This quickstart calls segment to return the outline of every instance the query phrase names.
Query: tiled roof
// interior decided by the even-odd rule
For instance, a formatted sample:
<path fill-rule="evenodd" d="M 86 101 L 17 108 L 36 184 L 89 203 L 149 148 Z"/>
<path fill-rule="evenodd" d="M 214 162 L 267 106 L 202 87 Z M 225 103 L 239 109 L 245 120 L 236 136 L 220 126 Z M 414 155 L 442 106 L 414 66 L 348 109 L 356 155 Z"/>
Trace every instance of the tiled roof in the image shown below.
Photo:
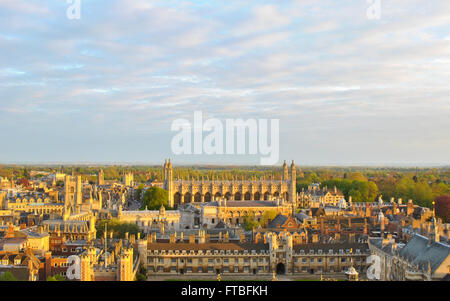
<path fill-rule="evenodd" d="M 413 262 L 413 264 L 417 265 L 421 267 L 426 267 L 430 263 L 433 274 L 435 271 L 450 254 L 450 245 L 438 242 L 432 242 L 429 246 L 427 237 L 416 234 L 411 239 L 400 252 L 400 256 Z"/>

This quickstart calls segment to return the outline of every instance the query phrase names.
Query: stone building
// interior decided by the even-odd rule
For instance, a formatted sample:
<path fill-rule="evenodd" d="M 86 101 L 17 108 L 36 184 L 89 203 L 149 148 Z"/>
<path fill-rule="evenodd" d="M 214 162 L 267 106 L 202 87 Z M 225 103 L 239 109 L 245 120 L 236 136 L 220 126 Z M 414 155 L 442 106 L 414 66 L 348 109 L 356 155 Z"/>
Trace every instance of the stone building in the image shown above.
<path fill-rule="evenodd" d="M 123 178 L 123 184 L 127 187 L 134 186 L 134 176 L 132 172 L 126 172 L 128 173 L 124 173 Z"/>
<path fill-rule="evenodd" d="M 103 169 L 100 169 L 97 174 L 97 184 L 98 186 L 102 186 L 105 185 L 104 176 L 104 174 Z"/>
<path fill-rule="evenodd" d="M 204 227 L 211 228 L 222 222 L 230 226 L 240 225 L 244 223 L 244 218 L 250 215 L 254 215 L 257 221 L 260 221 L 265 212 L 272 211 L 276 212 L 278 214 L 290 215 L 294 209 L 292 203 L 286 201 L 282 198 L 272 199 L 264 201 L 250 200 L 252 201 L 229 201 L 222 197 L 216 201 L 200 205 L 200 222 Z"/>
<path fill-rule="evenodd" d="M 327 205 L 339 206 L 344 198 L 344 194 L 335 187 L 331 191 L 326 187 L 320 188 L 320 184 L 316 183 L 308 186 L 307 190 L 303 190 L 299 194 L 298 200 L 301 207 L 307 207 L 311 208 L 323 207 Z"/>
<path fill-rule="evenodd" d="M 293 236 L 290 232 L 267 233 L 259 240 L 247 241 L 243 235 L 238 241 L 231 241 L 227 235 L 216 241 L 209 240 L 203 229 L 199 231 L 198 236 L 190 235 L 188 239 L 176 240 L 173 236 L 169 240 L 161 239 L 157 240 L 155 235 L 149 235 L 147 243 L 147 267 L 149 276 L 176 275 L 214 275 L 219 273 L 225 275 L 270 275 L 274 273 L 298 276 L 324 275 L 339 276 L 345 277 L 344 273 L 349 269 L 352 263 L 357 270 L 365 271 L 367 267 L 366 259 L 369 254 L 369 249 L 367 243 L 334 243 L 328 244 L 324 243 L 298 244 L 294 242 Z"/>
<path fill-rule="evenodd" d="M 176 210 L 172 210 L 166 211 L 163 206 L 158 210 L 148 210 L 126 211 L 119 210 L 118 217 L 120 221 L 129 223 L 133 223 L 139 226 L 144 233 L 148 233 L 157 229 L 164 234 L 164 231 L 176 231 L 180 229 L 180 211 Z"/>
<path fill-rule="evenodd" d="M 198 203 L 203 202 L 210 202 L 217 198 L 224 197 L 228 200 L 267 200 L 271 197 L 279 198 L 280 197 L 289 202 L 296 203 L 296 168 L 293 161 L 291 165 L 291 174 L 289 174 L 286 160 L 283 165 L 283 174 L 281 180 L 268 179 L 254 179 L 246 180 L 233 178 L 232 180 L 216 179 L 178 180 L 173 180 L 173 170 L 171 161 L 166 161 L 164 165 L 163 182 L 163 188 L 168 191 L 169 197 L 169 207 L 176 207 L 181 204 L 194 202 Z"/>

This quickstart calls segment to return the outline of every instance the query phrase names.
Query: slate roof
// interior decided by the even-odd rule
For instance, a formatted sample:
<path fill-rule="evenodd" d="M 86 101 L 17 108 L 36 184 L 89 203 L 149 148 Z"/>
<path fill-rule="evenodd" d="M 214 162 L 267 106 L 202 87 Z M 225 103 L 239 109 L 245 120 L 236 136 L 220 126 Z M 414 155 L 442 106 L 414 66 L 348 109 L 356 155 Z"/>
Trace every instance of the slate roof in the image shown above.
<path fill-rule="evenodd" d="M 353 249 L 353 254 L 355 254 L 358 248 L 362 254 L 370 252 L 369 247 L 367 243 L 350 243 L 346 242 L 344 243 L 314 243 L 302 244 L 294 245 L 293 248 L 296 252 L 303 250 L 308 253 L 311 250 L 317 251 L 318 250 L 322 250 L 326 254 L 331 248 L 335 253 L 342 249 L 346 254 L 346 250 Z"/>
<path fill-rule="evenodd" d="M 430 261 L 431 269 L 433 274 L 436 270 L 442 263 L 450 254 L 450 245 L 438 242 L 433 242 L 428 246 L 428 238 L 418 234 L 415 234 L 411 239 L 402 249 L 399 253 L 400 256 L 413 262 L 413 264 L 417 265 L 421 267 L 427 267 Z"/>
<path fill-rule="evenodd" d="M 193 243 L 170 243 L 159 242 L 155 243 L 148 243 L 148 250 L 195 250 L 201 250 L 205 251 L 210 250 L 210 251 L 219 250 L 236 250 L 240 251 L 249 250 L 247 251 L 256 250 L 256 251 L 263 250 L 268 250 L 269 248 L 268 244 L 258 243 L 259 244 L 247 243 Z"/>
<path fill-rule="evenodd" d="M 247 200 L 248 201 L 243 200 L 245 201 L 227 201 L 226 204 L 227 207 L 276 207 L 276 206 L 273 202 L 267 201 Z M 210 202 L 204 205 L 207 206 L 218 206 L 218 202 L 214 201 L 215 202 Z"/>
<path fill-rule="evenodd" d="M 281 214 L 278 214 L 270 223 L 269 221 L 268 227 L 271 228 L 277 228 L 278 226 L 282 226 L 288 219 L 288 217 Z"/>

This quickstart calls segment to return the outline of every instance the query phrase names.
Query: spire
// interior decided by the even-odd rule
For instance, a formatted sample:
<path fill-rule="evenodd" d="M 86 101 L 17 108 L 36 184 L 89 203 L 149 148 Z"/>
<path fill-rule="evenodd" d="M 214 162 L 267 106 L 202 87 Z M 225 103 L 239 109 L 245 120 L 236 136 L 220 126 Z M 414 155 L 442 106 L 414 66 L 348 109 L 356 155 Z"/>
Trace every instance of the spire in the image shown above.
<path fill-rule="evenodd" d="M 435 211 L 435 201 L 432 202 L 433 208 L 433 219 L 434 235 L 434 240 L 435 242 L 439 242 L 440 240 L 440 238 L 437 227 Z"/>

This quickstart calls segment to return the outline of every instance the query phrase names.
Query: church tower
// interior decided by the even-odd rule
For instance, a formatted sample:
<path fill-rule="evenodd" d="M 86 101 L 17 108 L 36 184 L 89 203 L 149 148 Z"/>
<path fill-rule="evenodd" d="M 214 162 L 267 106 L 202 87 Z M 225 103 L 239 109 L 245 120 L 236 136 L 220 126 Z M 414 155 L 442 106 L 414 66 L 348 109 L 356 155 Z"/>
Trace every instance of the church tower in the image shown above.
<path fill-rule="evenodd" d="M 166 190 L 168 190 L 167 185 L 167 169 L 168 167 L 167 160 L 166 158 L 164 165 L 163 180 L 163 188 Z"/>
<path fill-rule="evenodd" d="M 283 167 L 283 174 L 282 179 L 283 181 L 287 181 L 289 180 L 288 169 L 287 165 L 286 160 L 284 160 Z"/>
<path fill-rule="evenodd" d="M 81 176 L 70 176 L 66 175 L 65 179 L 64 190 L 64 203 L 65 201 L 64 209 L 64 217 L 67 218 L 71 214 L 77 212 L 77 208 L 82 205 L 82 187 Z"/>
<path fill-rule="evenodd" d="M 100 170 L 97 175 L 97 185 L 100 186 L 104 185 L 104 174 L 103 169 L 100 169 Z"/>
<path fill-rule="evenodd" d="M 290 200 L 288 200 L 292 203 L 296 203 L 297 199 L 296 190 L 296 168 L 294 162 L 294 160 L 292 160 L 291 167 L 291 175 L 289 192 L 289 196 Z"/>
<path fill-rule="evenodd" d="M 133 249 L 131 248 L 123 248 L 120 253 L 118 257 L 118 261 L 117 278 L 118 281 L 133 281 L 134 279 L 133 268 Z"/>
<path fill-rule="evenodd" d="M 167 182 L 167 186 L 166 190 L 168 191 L 168 203 L 170 207 L 172 207 L 174 206 L 174 202 L 173 185 L 173 173 L 172 164 L 170 160 L 170 158 L 167 165 L 167 176 L 166 180 Z"/>

